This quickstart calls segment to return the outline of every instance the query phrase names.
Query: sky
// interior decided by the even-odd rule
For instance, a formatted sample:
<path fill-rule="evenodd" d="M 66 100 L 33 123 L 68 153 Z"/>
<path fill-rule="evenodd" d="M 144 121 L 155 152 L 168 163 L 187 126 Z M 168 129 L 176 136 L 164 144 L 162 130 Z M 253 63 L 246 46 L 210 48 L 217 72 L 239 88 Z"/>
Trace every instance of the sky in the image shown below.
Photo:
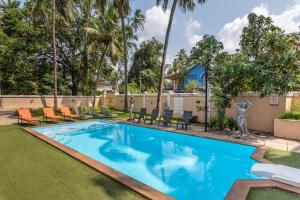
<path fill-rule="evenodd" d="M 258 14 L 272 17 L 274 24 L 284 29 L 287 33 L 294 32 L 299 32 L 300 20 L 300 0 L 209 0 L 203 5 L 197 4 L 197 5 L 193 12 L 188 11 L 184 13 L 178 8 L 177 8 L 174 19 L 171 33 L 167 58 L 167 63 L 171 63 L 174 57 L 180 49 L 184 49 L 188 52 L 205 34 L 212 34 L 216 36 L 218 40 L 222 41 L 226 50 L 232 53 L 240 46 L 238 45 L 243 27 L 248 25 L 247 15 L 252 12 Z M 145 26 L 144 30 L 138 33 L 139 37 L 139 42 L 155 37 L 163 43 L 170 13 L 170 8 L 165 12 L 159 7 L 156 6 L 156 0 L 132 0 L 132 8 L 142 10 L 146 18 Z M 171 5 L 172 1 L 170 0 L 169 8 Z"/>
<path fill-rule="evenodd" d="M 239 46 L 238 44 L 243 27 L 248 25 L 247 15 L 252 12 L 258 14 L 272 17 L 274 24 L 284 29 L 287 33 L 299 31 L 300 21 L 300 0 L 209 0 L 203 5 L 197 4 L 193 12 L 188 11 L 184 14 L 178 7 L 175 14 L 171 33 L 167 58 L 167 63 L 171 63 L 179 50 L 184 48 L 187 52 L 206 34 L 212 34 L 216 36 L 218 40 L 222 41 L 226 51 L 233 53 Z M 165 12 L 159 7 L 156 6 L 156 0 L 131 0 L 131 6 L 133 10 L 137 9 L 141 9 L 146 18 L 144 30 L 138 33 L 140 43 L 144 40 L 155 37 L 163 43 L 170 13 L 170 8 Z M 171 6 L 172 1 L 170 0 L 170 6 Z"/>

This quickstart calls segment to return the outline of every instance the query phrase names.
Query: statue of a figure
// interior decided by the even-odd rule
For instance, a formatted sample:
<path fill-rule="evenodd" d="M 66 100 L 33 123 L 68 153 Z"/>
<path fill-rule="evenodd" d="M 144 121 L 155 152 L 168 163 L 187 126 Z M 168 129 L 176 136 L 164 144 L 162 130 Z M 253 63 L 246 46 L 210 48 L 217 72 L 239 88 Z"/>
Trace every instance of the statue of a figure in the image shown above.
<path fill-rule="evenodd" d="M 134 107 L 134 98 L 132 95 L 130 98 L 130 103 L 129 101 L 130 105 L 129 108 L 130 112 L 129 119 L 127 120 L 131 121 L 132 119 L 132 115 Z"/>
<path fill-rule="evenodd" d="M 237 123 L 240 135 L 241 136 L 246 136 L 250 133 L 248 133 L 247 124 L 246 116 L 245 114 L 250 108 L 253 104 L 249 101 L 248 100 L 237 103 L 236 102 L 235 106 L 237 110 Z"/>

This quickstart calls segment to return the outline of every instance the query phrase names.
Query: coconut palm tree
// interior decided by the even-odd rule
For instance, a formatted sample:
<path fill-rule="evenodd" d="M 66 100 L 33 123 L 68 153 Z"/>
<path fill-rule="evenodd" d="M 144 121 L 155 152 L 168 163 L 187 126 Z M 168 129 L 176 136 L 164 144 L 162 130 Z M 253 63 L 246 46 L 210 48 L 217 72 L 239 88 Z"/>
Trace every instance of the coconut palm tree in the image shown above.
<path fill-rule="evenodd" d="M 160 79 L 158 91 L 157 102 L 157 109 L 160 109 L 161 107 L 161 100 L 163 84 L 164 75 L 166 59 L 167 52 L 169 40 L 173 19 L 176 10 L 177 4 L 181 8 L 183 12 L 186 12 L 188 10 L 192 11 L 194 8 L 196 4 L 195 2 L 196 0 L 173 0 L 173 2 L 170 14 L 168 25 L 165 38 L 163 54 L 162 61 L 160 69 Z M 157 5 L 158 5 L 162 4 L 162 8 L 166 11 L 168 7 L 169 0 L 157 0 Z M 201 4 L 203 4 L 208 0 L 197 0 L 197 2 Z"/>
<path fill-rule="evenodd" d="M 128 34 L 126 33 L 127 29 L 126 27 L 128 26 L 125 22 L 125 20 L 129 15 L 131 11 L 130 4 L 130 0 L 96 0 L 99 8 L 103 11 L 108 5 L 112 5 L 118 10 L 118 14 L 121 22 L 123 41 L 123 45 L 124 53 L 123 51 L 124 71 L 125 75 L 124 78 L 125 92 L 124 107 L 125 111 L 128 111 L 128 47 L 127 36 Z M 139 28 L 144 27 L 140 25 L 143 23 L 144 19 L 143 14 L 142 16 L 141 11 L 137 10 L 135 13 L 132 25 L 135 27 L 133 28 Z"/>
<path fill-rule="evenodd" d="M 58 110 L 58 106 L 57 95 L 58 97 L 57 90 L 57 60 L 56 51 L 57 53 L 56 46 L 56 32 L 55 34 L 56 26 L 56 15 L 57 13 L 61 15 L 64 19 L 69 19 L 73 18 L 74 4 L 73 0 L 51 0 L 51 35 L 52 55 L 53 67 L 54 75 L 53 80 L 54 78 L 54 108 Z M 33 14 L 35 14 L 41 10 L 43 10 L 43 5 L 49 3 L 49 2 L 45 0 L 36 0 L 33 7 Z"/>
<path fill-rule="evenodd" d="M 128 16 L 131 10 L 129 0 L 97 0 L 97 4 L 98 6 L 102 11 L 103 12 L 107 6 L 112 5 L 118 10 L 118 14 L 121 21 L 122 32 L 123 40 L 123 45 L 124 53 L 123 51 L 124 57 L 123 55 L 124 67 L 124 71 L 125 75 L 124 80 L 125 88 L 124 107 L 125 111 L 128 111 L 128 58 L 127 56 L 128 52 L 127 48 L 126 27 L 125 18 Z"/>
<path fill-rule="evenodd" d="M 93 92 L 93 106 L 96 107 L 96 94 L 99 83 L 101 68 L 104 64 L 106 56 L 109 56 L 113 62 L 115 57 L 119 57 L 119 56 L 123 51 L 121 43 L 122 39 L 121 30 L 119 24 L 119 20 L 118 15 L 116 10 L 114 6 L 109 6 L 96 20 L 91 23 L 92 27 L 85 27 L 86 31 L 91 37 L 92 42 L 89 45 L 89 51 L 96 51 L 100 49 L 101 51 L 100 61 L 97 68 L 96 73 L 96 81 Z"/>
<path fill-rule="evenodd" d="M 20 5 L 20 1 L 14 0 L 10 0 L 4 1 L 6 0 L 1 0 L 0 3 L 0 10 L 5 10 L 13 8 L 18 8 Z"/>

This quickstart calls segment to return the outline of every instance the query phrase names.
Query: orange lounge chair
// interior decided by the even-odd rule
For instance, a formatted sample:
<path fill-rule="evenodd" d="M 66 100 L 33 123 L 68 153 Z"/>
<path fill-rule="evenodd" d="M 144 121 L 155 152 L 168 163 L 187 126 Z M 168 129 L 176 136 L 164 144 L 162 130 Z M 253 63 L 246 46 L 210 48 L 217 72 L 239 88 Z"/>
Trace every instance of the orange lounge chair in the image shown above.
<path fill-rule="evenodd" d="M 34 117 L 33 118 L 29 109 L 20 108 L 22 109 L 18 109 L 18 124 L 21 121 L 26 121 L 28 123 L 28 127 L 30 122 L 31 124 L 33 121 L 33 123 L 41 121 L 38 119 L 40 118 Z"/>
<path fill-rule="evenodd" d="M 75 115 L 71 113 L 70 109 L 67 107 L 61 107 L 60 110 L 62 114 L 63 117 L 66 118 L 72 118 L 70 119 L 76 118 L 80 118 L 80 116 L 79 115 Z"/>
<path fill-rule="evenodd" d="M 44 117 L 46 120 L 46 122 L 48 118 L 49 119 L 52 121 L 53 124 L 54 121 L 62 119 L 62 117 L 60 116 L 55 115 L 53 108 L 43 108 Z"/>

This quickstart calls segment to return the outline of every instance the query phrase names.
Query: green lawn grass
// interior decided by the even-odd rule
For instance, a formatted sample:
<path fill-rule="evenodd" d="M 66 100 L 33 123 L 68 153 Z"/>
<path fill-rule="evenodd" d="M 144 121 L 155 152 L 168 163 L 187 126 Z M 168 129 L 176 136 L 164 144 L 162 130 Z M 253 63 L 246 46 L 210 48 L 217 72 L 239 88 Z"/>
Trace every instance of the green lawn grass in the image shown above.
<path fill-rule="evenodd" d="M 293 167 L 298 168 L 300 169 L 300 154 L 298 153 L 283 151 L 273 149 L 269 149 L 266 151 L 265 158 L 266 159 L 272 162 L 279 164 L 281 164 Z"/>
<path fill-rule="evenodd" d="M 299 195 L 294 194 L 286 192 L 281 190 L 275 189 L 251 189 L 249 193 L 247 199 L 248 200 L 298 200 L 300 199 Z"/>
<path fill-rule="evenodd" d="M 0 126 L 0 200 L 83 200 L 130 199 L 143 199 L 141 196 L 124 186 L 104 175 L 99 173 L 76 160 L 23 131 L 19 126 L 13 125 L 8 126 Z"/>
<path fill-rule="evenodd" d="M 102 199 L 100 200 L 113 199 L 144 199 L 141 196 L 106 176 L 101 174 L 45 143 L 25 132 L 18 125 L 11 125 L 7 126 L 0 126 L 0 200 L 13 200 L 17 199 L 28 200 L 54 200 L 67 200 L 72 199 L 85 200 Z M 262 199 L 283 200 L 293 200 L 300 199 L 300 197 L 277 189 L 267 190 L 260 189 L 250 190 L 247 200 L 258 200 Z M 300 154 L 270 149 L 266 152 L 265 158 L 275 163 L 282 164 L 294 167 L 300 168 Z M 119 115 L 119 119 L 125 119 L 129 115 L 122 112 L 112 111 Z"/>
<path fill-rule="evenodd" d="M 259 199 L 266 200 L 300 200 L 300 196 L 280 190 L 276 189 L 252 189 L 249 194 L 247 198 L 247 200 L 261 200 Z M 281 164 L 293 167 L 298 168 L 300 169 L 300 154 L 291 152 L 283 151 L 272 149 L 268 149 L 264 157 L 268 160 L 272 162 L 277 164 Z"/>

